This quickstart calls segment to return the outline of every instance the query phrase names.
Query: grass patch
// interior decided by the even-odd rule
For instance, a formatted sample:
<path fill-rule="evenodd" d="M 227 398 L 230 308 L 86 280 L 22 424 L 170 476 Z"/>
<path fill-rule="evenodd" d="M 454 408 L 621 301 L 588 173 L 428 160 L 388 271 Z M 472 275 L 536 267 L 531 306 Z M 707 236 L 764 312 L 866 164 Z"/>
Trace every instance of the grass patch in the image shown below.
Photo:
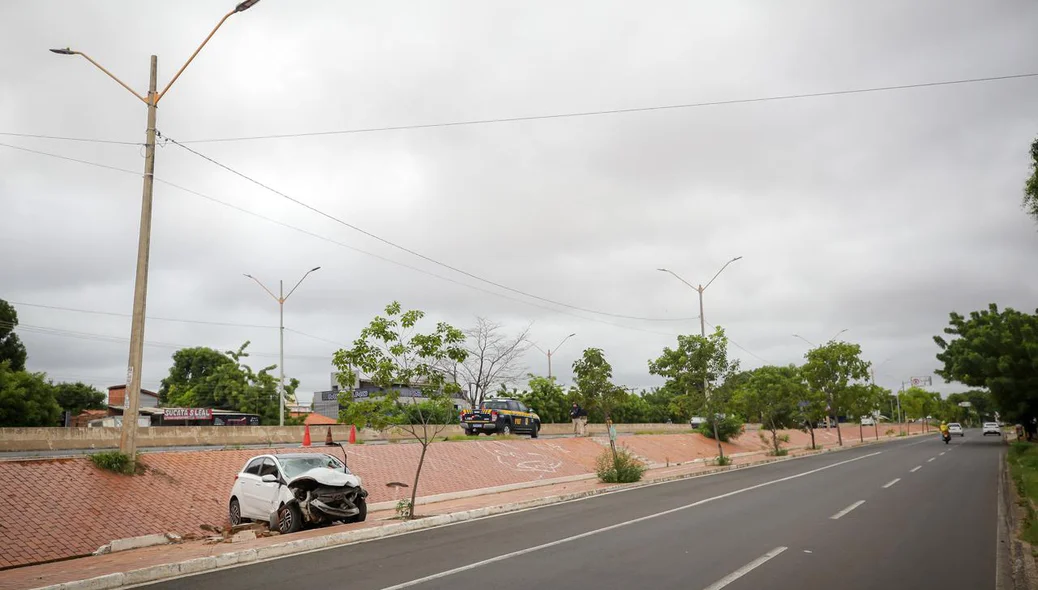
<path fill-rule="evenodd" d="M 101 469 L 124 475 L 133 475 L 135 471 L 134 467 L 135 463 L 130 456 L 117 451 L 107 451 L 93 454 L 89 456 L 95 466 Z M 141 474 L 144 470 L 143 466 L 137 460 L 136 465 L 136 472 Z"/>
<path fill-rule="evenodd" d="M 1019 441 L 1011 444 L 1008 455 L 1008 461 L 1011 475 L 1021 499 L 1021 505 L 1025 511 L 1025 519 L 1020 536 L 1025 541 L 1033 545 L 1038 545 L 1038 520 L 1036 516 L 1035 505 L 1038 500 L 1038 445 Z"/>
<path fill-rule="evenodd" d="M 773 449 L 766 454 L 772 456 L 779 456 L 777 457 L 786 456 L 789 454 L 789 450 L 785 448 L 779 448 L 777 451 Z"/>
<path fill-rule="evenodd" d="M 714 464 L 720 466 L 726 466 L 731 464 L 734 460 L 729 456 L 719 456 L 714 458 Z"/>
<path fill-rule="evenodd" d="M 605 483 L 631 483 L 640 481 L 646 469 L 645 465 L 630 453 L 628 449 L 621 447 L 617 449 L 615 460 L 611 451 L 607 449 L 596 459 L 596 472 L 600 480 Z"/>

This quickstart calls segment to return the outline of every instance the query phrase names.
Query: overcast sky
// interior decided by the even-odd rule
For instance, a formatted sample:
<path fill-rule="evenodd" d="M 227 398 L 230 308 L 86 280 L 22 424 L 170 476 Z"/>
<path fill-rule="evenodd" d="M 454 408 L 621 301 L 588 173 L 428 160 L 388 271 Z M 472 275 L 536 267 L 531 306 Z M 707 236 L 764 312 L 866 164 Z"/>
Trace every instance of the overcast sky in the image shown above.
<path fill-rule="evenodd" d="M 516 329 L 533 322 L 532 339 L 544 349 L 575 333 L 553 359 L 554 373 L 569 384 L 571 363 L 586 346 L 604 348 L 618 382 L 635 388 L 660 385 L 646 367 L 680 333 L 699 333 L 697 293 L 656 268 L 668 267 L 692 283 L 706 282 L 728 259 L 742 255 L 705 292 L 706 321 L 726 328 L 743 367 L 799 362 L 808 347 L 794 332 L 818 344 L 835 335 L 861 344 L 880 384 L 891 387 L 937 368 L 933 339 L 947 324 L 948 313 L 998 304 L 1033 311 L 1038 300 L 1038 229 L 1020 208 L 1030 143 L 1038 132 L 1038 77 L 975 84 L 606 115 L 320 136 L 190 144 L 191 148 L 310 206 L 443 263 L 556 304 L 506 291 L 388 246 L 234 175 L 170 143 L 157 150 L 156 177 L 211 199 L 160 183 L 156 186 L 143 386 L 156 390 L 178 346 L 233 348 L 250 339 L 254 369 L 276 361 L 278 304 L 241 273 L 251 273 L 276 291 L 279 278 L 290 288 L 308 268 L 320 266 L 285 304 L 287 374 L 301 379 L 301 399 L 329 386 L 330 357 L 391 300 L 426 311 L 428 320 L 471 326 L 478 314 Z M 178 141 L 347 130 L 749 99 L 1038 72 L 1038 5 L 1031 0 L 562 2 L 530 1 L 344 2 L 267 0 L 229 19 L 160 103 L 157 129 Z M 124 173 L 0 146 L 0 297 L 16 303 L 31 369 L 104 387 L 125 381 L 143 166 L 142 146 L 2 136 L 2 143 L 130 170 Z M 0 3 L 0 131 L 144 143 L 146 106 L 81 58 L 53 55 L 46 49 L 67 46 L 85 52 L 140 92 L 146 92 L 149 54 L 158 55 L 161 88 L 232 3 L 8 0 Z M 534 348 L 526 358 L 530 371 L 547 373 L 546 358 Z M 555 303 L 608 313 L 671 321 L 641 321 L 579 311 Z M 963 388 L 933 378 L 944 393 Z M 61 311 L 27 304 L 103 312 Z"/>

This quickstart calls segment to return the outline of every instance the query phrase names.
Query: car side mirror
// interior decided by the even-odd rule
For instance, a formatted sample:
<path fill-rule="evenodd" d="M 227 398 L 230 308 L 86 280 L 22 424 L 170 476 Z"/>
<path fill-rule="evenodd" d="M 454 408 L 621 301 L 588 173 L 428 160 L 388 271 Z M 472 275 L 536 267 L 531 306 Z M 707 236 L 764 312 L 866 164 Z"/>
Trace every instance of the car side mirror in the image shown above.
<path fill-rule="evenodd" d="M 276 483 L 278 480 L 277 476 L 272 474 L 266 474 L 261 477 L 261 481 L 265 483 Z"/>

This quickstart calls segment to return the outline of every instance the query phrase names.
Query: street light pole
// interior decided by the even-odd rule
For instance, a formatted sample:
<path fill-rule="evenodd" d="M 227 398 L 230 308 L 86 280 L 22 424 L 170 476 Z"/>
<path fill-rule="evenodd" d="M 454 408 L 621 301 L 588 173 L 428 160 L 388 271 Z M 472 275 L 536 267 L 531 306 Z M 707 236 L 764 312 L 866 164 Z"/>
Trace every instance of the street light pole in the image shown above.
<path fill-rule="evenodd" d="M 723 265 L 705 286 L 701 284 L 698 286 L 693 285 L 669 269 L 659 268 L 657 270 L 668 273 L 697 292 L 699 296 L 699 300 L 701 336 L 705 342 L 705 321 L 703 293 L 722 272 L 732 263 L 741 259 L 741 255 L 730 260 Z M 724 460 L 723 449 L 718 435 L 717 412 L 712 409 L 709 410 L 715 414 L 710 418 L 713 425 L 714 437 L 718 447 L 720 462 Z M 710 399 L 708 367 L 704 367 L 703 386 L 704 396 L 709 408 L 710 406 Z"/>
<path fill-rule="evenodd" d="M 550 348 L 546 351 L 539 348 L 535 343 L 534 346 L 539 350 L 547 356 L 548 362 L 548 378 L 551 379 L 552 377 L 552 368 L 551 359 L 553 354 L 570 338 L 576 335 L 576 333 L 572 333 L 564 338 L 554 349 L 550 349 Z"/>
<path fill-rule="evenodd" d="M 279 280 L 279 295 L 275 296 L 266 286 L 255 277 L 249 274 L 243 274 L 254 281 L 278 302 L 279 306 L 279 386 L 278 390 L 279 402 L 279 425 L 284 426 L 285 389 L 284 386 L 285 381 L 284 376 L 284 303 L 298 287 L 308 275 L 322 268 L 319 266 L 308 271 L 303 276 L 290 291 L 288 295 L 284 295 L 283 286 L 283 280 Z"/>
<path fill-rule="evenodd" d="M 149 90 L 145 98 L 86 54 L 69 48 L 49 50 L 60 55 L 80 55 L 147 105 L 147 121 L 145 151 L 145 168 L 143 182 L 141 216 L 136 266 L 129 357 L 120 442 L 120 452 L 130 457 L 130 462 L 135 462 L 137 429 L 141 384 L 147 289 L 149 268 L 153 194 L 156 124 L 158 103 L 176 80 L 226 20 L 233 14 L 245 11 L 260 0 L 245 0 L 224 16 L 162 91 L 157 93 L 157 55 L 150 56 Z"/>

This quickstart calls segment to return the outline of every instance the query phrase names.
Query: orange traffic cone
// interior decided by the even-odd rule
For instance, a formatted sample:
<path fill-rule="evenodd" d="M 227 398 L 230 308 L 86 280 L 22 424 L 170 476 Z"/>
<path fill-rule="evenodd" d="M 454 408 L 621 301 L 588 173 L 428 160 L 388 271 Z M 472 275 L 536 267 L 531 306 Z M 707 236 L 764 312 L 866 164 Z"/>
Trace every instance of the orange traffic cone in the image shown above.
<path fill-rule="evenodd" d="M 306 425 L 305 428 L 303 440 L 302 445 L 304 447 L 311 447 L 311 440 L 310 429 L 309 425 Z"/>
<path fill-rule="evenodd" d="M 356 442 L 356 427 L 355 425 L 351 425 L 351 430 L 349 436 L 349 443 L 351 444 L 355 444 Z"/>
<path fill-rule="evenodd" d="M 332 446 L 334 443 L 330 426 L 327 430 L 327 432 L 325 442 L 326 447 L 327 446 Z"/>

